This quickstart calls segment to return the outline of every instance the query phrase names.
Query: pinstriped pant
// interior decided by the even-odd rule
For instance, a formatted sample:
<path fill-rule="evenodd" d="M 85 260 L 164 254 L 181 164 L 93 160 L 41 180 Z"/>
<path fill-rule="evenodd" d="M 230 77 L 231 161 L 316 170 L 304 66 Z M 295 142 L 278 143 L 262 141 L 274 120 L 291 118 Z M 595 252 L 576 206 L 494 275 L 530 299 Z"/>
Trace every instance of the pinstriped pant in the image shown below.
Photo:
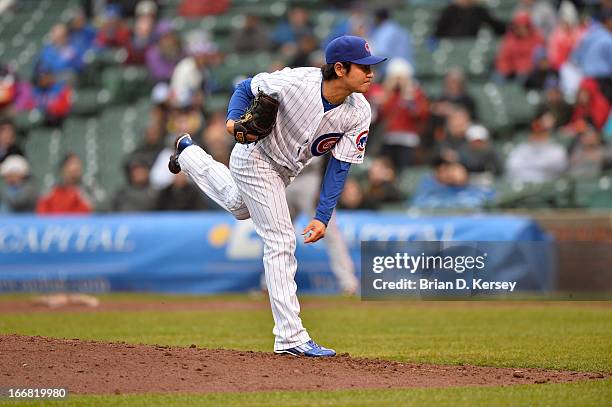
<path fill-rule="evenodd" d="M 182 169 L 203 192 L 238 219 L 252 218 L 256 231 L 264 242 L 264 254 L 263 258 L 265 274 L 274 321 L 275 350 L 287 349 L 307 342 L 310 338 L 299 317 L 300 307 L 296 294 L 297 288 L 294 277 L 297 270 L 297 262 L 295 256 L 296 238 L 285 196 L 285 188 L 291 181 L 292 177 L 287 169 L 275 163 L 255 146 L 248 146 L 237 144 L 232 151 L 229 169 L 215 160 L 197 145 L 188 147 L 179 155 L 179 163 Z"/>

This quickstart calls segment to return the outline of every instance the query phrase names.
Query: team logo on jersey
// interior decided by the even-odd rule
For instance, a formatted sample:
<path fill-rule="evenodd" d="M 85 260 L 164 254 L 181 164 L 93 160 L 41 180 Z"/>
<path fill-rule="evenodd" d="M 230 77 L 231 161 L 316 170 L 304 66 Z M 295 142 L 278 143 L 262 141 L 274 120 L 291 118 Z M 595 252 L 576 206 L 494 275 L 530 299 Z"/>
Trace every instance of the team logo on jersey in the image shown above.
<path fill-rule="evenodd" d="M 365 147 L 368 139 L 368 134 L 369 132 L 370 131 L 366 130 L 362 132 L 357 136 L 355 141 L 357 150 L 361 152 L 365 151 Z"/>
<path fill-rule="evenodd" d="M 342 133 L 327 133 L 329 134 L 324 134 L 318 137 L 313 143 L 311 147 L 311 152 L 313 156 L 320 156 L 324 154 L 333 148 L 338 141 L 343 135 Z"/>

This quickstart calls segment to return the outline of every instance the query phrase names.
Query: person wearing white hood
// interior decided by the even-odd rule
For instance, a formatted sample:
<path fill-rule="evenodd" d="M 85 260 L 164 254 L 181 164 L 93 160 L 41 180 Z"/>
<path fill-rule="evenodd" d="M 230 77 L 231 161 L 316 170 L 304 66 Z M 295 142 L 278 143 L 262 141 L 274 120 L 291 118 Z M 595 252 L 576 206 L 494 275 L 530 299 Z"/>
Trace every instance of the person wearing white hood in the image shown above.
<path fill-rule="evenodd" d="M 0 213 L 5 212 L 13 213 L 14 212 L 33 212 L 36 206 L 38 195 L 38 190 L 30 175 L 30 166 L 27 160 L 20 155 L 11 155 L 4 160 L 0 166 L 0 174 L 4 180 L 4 185 L 0 192 Z"/>

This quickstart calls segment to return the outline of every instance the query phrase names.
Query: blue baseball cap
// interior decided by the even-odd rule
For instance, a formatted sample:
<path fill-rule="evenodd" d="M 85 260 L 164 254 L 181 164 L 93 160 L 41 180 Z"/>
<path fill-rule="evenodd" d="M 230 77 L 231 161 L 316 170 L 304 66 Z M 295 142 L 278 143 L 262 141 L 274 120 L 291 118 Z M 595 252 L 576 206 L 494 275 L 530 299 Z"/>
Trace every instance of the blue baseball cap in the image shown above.
<path fill-rule="evenodd" d="M 363 38 L 355 36 L 342 36 L 335 39 L 328 44 L 325 51 L 326 64 L 332 64 L 338 62 L 350 62 L 362 65 L 374 65 L 387 60 L 387 58 L 378 56 L 371 55 L 370 48 L 368 44 Z"/>

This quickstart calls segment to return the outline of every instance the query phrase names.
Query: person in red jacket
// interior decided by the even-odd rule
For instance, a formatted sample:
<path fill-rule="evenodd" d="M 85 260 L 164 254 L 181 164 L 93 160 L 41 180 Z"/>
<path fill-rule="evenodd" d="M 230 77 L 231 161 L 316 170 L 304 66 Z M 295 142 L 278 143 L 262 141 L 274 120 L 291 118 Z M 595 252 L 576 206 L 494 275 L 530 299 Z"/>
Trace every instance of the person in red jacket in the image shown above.
<path fill-rule="evenodd" d="M 116 5 L 109 5 L 105 10 L 102 25 L 96 37 L 95 44 L 97 48 L 111 48 L 115 47 L 122 48 L 126 48 L 129 46 L 131 38 L 131 33 L 129 28 L 123 20 L 121 14 L 120 8 Z"/>
<path fill-rule="evenodd" d="M 45 215 L 60 214 L 84 214 L 92 212 L 93 208 L 92 201 L 85 192 L 82 183 L 82 161 L 75 153 L 68 153 L 62 162 L 61 169 L 61 180 L 48 194 L 44 196 L 38 201 L 36 209 L 37 214 Z"/>
<path fill-rule="evenodd" d="M 377 110 L 377 121 L 383 122 L 385 131 L 382 151 L 382 155 L 390 158 L 393 163 L 395 169 L 398 173 L 406 167 L 417 163 L 416 150 L 421 144 L 421 134 L 424 129 L 429 117 L 429 103 L 424 93 L 413 78 L 413 68 L 408 62 L 400 58 L 393 58 L 388 64 L 385 80 L 381 87 L 374 88 L 369 96 Z"/>
<path fill-rule="evenodd" d="M 45 66 L 39 66 L 37 69 L 35 86 L 33 92 L 33 107 L 44 113 L 45 117 L 45 122 L 50 125 L 57 125 L 61 124 L 70 111 L 72 104 L 72 90 L 66 81 L 58 81 L 53 73 Z"/>
<path fill-rule="evenodd" d="M 606 98 L 602 92 L 596 79 L 592 78 L 584 78 L 580 84 L 572 117 L 568 126 L 569 133 L 576 133 L 581 132 L 584 122 L 592 122 L 596 129 L 601 130 L 605 124 L 612 110 L 612 104 Z"/>
<path fill-rule="evenodd" d="M 533 58 L 535 50 L 544 44 L 544 40 L 532 23 L 530 15 L 526 12 L 520 11 L 514 17 L 511 24 L 511 28 L 503 37 L 496 60 L 496 73 L 503 78 L 508 79 L 516 77 L 525 78 L 533 68 L 534 61 Z"/>

